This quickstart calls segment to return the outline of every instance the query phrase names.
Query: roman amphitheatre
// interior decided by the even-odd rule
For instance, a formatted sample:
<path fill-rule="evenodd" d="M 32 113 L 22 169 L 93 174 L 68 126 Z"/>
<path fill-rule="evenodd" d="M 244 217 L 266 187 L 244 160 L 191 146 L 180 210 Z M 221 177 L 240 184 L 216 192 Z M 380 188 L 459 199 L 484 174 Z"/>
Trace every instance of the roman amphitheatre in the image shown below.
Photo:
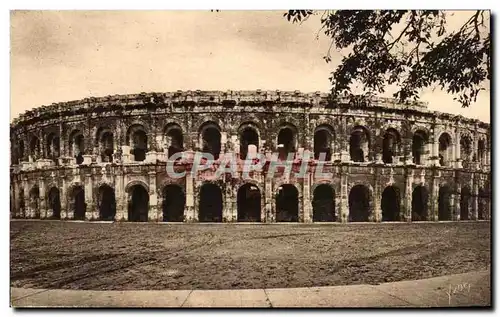
<path fill-rule="evenodd" d="M 331 100 L 327 94 L 257 90 L 253 91 L 184 91 L 96 97 L 38 107 L 23 114 L 11 123 L 10 207 L 11 225 L 11 282 L 13 286 L 90 289 L 151 289 L 276 287 L 368 283 L 420 278 L 468 271 L 489 265 L 491 198 L 490 178 L 491 134 L 490 124 L 461 116 L 432 111 L 423 103 L 400 104 L 391 99 L 380 98 L 354 103 L 346 99 Z M 262 170 L 245 175 L 240 171 L 216 176 L 213 167 L 197 172 L 193 177 L 171 178 L 166 167 L 172 154 L 181 153 L 188 158 L 171 162 L 176 172 L 191 171 L 195 152 L 212 153 L 217 168 L 225 154 L 234 154 L 240 161 L 258 154 L 268 158 L 276 152 L 282 160 L 291 157 L 292 170 L 296 171 L 306 153 L 312 153 L 305 178 L 279 170 L 271 177 L 266 177 L 270 162 L 264 162 Z M 324 178 L 314 172 L 320 168 L 332 177 Z"/>

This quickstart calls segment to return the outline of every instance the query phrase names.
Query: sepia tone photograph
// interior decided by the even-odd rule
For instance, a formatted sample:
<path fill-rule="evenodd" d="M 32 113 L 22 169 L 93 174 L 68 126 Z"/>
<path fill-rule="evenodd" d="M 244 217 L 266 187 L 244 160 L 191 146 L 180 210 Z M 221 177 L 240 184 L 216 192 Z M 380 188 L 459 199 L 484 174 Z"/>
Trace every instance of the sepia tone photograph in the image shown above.
<path fill-rule="evenodd" d="M 16 310 L 31 308 L 492 308 L 491 273 L 492 248 L 491 119 L 491 10 L 208 10 L 105 11 L 10 10 L 10 307 Z"/>

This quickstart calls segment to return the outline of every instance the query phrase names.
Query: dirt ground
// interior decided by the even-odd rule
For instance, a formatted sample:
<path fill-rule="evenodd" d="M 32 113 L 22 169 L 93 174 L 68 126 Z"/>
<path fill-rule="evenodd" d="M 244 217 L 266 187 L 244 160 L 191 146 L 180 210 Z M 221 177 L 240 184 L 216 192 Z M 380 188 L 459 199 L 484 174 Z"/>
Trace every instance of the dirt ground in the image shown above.
<path fill-rule="evenodd" d="M 373 284 L 410 279 L 417 279 L 478 270 L 490 265 L 490 224 L 485 222 L 370 224 L 197 224 L 111 223 L 83 223 L 48 221 L 14 221 L 10 223 L 11 255 L 11 286 L 19 287 L 109 290 L 172 289 L 280 288 L 353 284 Z"/>

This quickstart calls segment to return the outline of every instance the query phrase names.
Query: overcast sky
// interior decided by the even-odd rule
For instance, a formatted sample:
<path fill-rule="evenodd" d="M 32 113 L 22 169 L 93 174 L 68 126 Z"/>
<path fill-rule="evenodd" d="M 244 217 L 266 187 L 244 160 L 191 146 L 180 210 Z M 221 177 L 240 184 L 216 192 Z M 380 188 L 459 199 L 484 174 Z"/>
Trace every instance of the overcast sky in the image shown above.
<path fill-rule="evenodd" d="M 99 96 L 156 91 L 197 90 L 300 90 L 304 92 L 329 91 L 330 85 L 328 78 L 341 57 L 340 53 L 332 51 L 332 63 L 326 64 L 322 58 L 328 50 L 329 40 L 325 35 L 316 36 L 320 26 L 318 18 L 310 19 L 301 25 L 288 23 L 283 16 L 283 11 L 224 11 L 220 12 L 182 11 L 16 11 L 11 13 L 11 120 L 28 109 L 61 101 L 80 99 L 91 96 Z M 490 122 L 490 89 L 479 94 L 478 102 L 465 109 L 449 95 L 441 91 L 423 91 L 421 100 L 429 102 L 430 109 L 462 115 Z M 471 14 L 463 11 L 454 13 L 447 21 L 452 25 L 461 25 Z"/>

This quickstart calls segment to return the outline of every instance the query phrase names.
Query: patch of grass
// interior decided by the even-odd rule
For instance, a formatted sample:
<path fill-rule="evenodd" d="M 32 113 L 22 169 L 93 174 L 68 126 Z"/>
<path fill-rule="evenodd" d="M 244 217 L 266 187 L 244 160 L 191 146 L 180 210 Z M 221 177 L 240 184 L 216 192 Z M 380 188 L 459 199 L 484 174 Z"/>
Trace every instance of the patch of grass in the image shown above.
<path fill-rule="evenodd" d="M 351 284 L 372 284 L 411 279 L 417 279 L 478 270 L 490 266 L 490 224 L 486 222 L 355 224 L 310 225 L 302 224 L 293 225 L 175 224 L 170 225 L 122 223 L 78 223 L 51 221 L 12 221 L 11 226 L 11 286 L 20 287 L 112 290 L 163 289 L 207 289 L 301 287 Z"/>

